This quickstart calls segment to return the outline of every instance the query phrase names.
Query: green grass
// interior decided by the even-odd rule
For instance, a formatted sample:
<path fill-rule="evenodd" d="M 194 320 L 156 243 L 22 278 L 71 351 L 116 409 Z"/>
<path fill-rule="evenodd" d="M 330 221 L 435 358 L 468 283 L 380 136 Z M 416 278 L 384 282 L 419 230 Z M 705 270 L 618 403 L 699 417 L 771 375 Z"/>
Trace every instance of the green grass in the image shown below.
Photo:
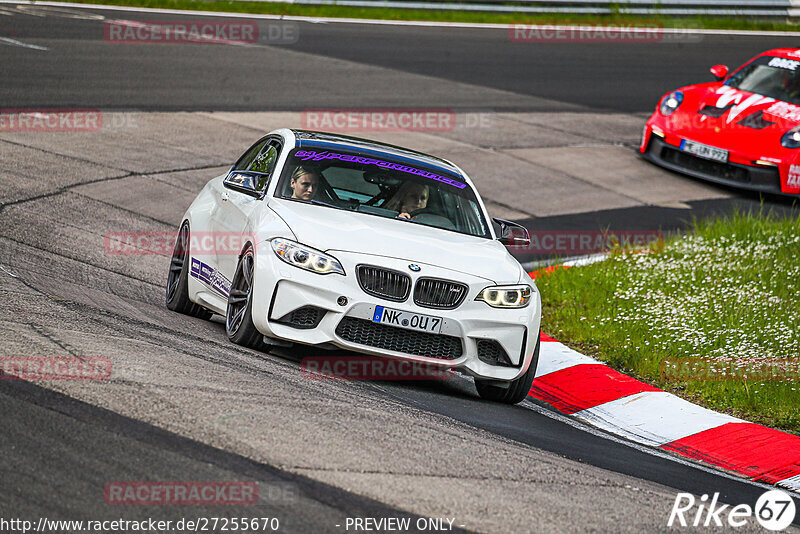
<path fill-rule="evenodd" d="M 726 218 L 698 223 L 688 235 L 668 240 L 649 253 L 616 252 L 606 261 L 587 266 L 555 271 L 536 280 L 543 298 L 543 331 L 625 373 L 707 407 L 770 426 L 800 434 L 800 239 L 800 217 L 780 219 L 759 213 L 749 214 L 736 213 Z M 764 379 L 766 371 L 785 374 L 781 380 Z M 681 365 L 685 363 L 702 364 L 693 371 Z M 707 374 L 699 372 L 705 367 L 712 370 Z"/>
<path fill-rule="evenodd" d="M 155 8 L 260 14 L 292 15 L 296 16 L 398 20 L 440 21 L 509 24 L 547 24 L 638 25 L 665 27 L 789 31 L 800 31 L 800 24 L 782 20 L 761 20 L 750 17 L 700 17 L 636 16 L 617 13 L 602 16 L 594 15 L 501 13 L 440 10 L 442 11 L 387 8 L 362 8 L 332 5 L 316 6 L 283 3 L 203 0 L 74 0 L 83 3 Z"/>

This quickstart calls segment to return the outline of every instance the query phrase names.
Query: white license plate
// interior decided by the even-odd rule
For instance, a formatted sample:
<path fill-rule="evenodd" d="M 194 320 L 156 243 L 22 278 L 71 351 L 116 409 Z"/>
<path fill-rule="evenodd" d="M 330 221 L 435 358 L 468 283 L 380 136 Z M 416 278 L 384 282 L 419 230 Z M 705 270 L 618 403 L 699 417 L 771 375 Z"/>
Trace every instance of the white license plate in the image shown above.
<path fill-rule="evenodd" d="M 729 154 L 728 151 L 714 147 L 683 139 L 681 142 L 680 147 L 681 150 L 695 155 L 699 157 L 716 161 L 727 162 Z"/>
<path fill-rule="evenodd" d="M 378 323 L 419 331 L 440 334 L 443 318 L 408 312 L 406 312 L 380 306 L 376 306 L 373 315 L 372 321 Z"/>

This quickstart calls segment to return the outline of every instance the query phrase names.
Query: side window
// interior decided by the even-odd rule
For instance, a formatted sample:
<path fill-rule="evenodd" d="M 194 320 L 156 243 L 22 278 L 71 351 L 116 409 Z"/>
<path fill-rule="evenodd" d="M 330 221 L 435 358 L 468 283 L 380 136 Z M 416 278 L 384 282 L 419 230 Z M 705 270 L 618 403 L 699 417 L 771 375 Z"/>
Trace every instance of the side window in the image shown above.
<path fill-rule="evenodd" d="M 273 171 L 278 158 L 278 149 L 273 142 L 270 142 L 257 156 L 251 164 L 248 170 L 261 173 L 271 174 Z"/>
<path fill-rule="evenodd" d="M 259 141 L 248 150 L 237 162 L 234 167 L 234 170 L 244 171 L 249 169 L 250 166 L 264 147 L 270 140 L 268 138 Z"/>
<path fill-rule="evenodd" d="M 725 85 L 733 87 L 738 88 L 743 79 L 750 75 L 756 68 L 755 62 L 743 68 L 728 80 Z"/>
<path fill-rule="evenodd" d="M 256 189 L 263 192 L 267 188 L 268 184 L 277 162 L 281 146 L 280 141 L 273 138 L 267 138 L 257 143 L 241 157 L 235 166 L 234 170 L 241 171 L 247 171 L 258 174 L 254 176 Z"/>

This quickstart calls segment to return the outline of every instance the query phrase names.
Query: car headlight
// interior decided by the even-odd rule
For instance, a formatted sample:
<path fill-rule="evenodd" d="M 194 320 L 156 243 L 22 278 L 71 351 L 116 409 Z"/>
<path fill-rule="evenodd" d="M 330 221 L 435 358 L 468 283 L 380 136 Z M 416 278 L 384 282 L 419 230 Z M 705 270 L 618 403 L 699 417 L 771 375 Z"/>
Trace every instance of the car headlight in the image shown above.
<path fill-rule="evenodd" d="M 272 249 L 280 259 L 289 264 L 319 274 L 327 274 L 336 273 L 346 275 L 339 261 L 334 257 L 306 246 L 287 239 L 280 238 L 276 238 L 271 241 Z"/>
<path fill-rule="evenodd" d="M 521 285 L 499 286 L 491 286 L 486 288 L 477 296 L 475 300 L 482 301 L 491 306 L 497 308 L 521 308 L 525 307 L 529 304 L 532 292 L 532 288 L 526 284 Z"/>
<path fill-rule="evenodd" d="M 800 127 L 796 127 L 791 129 L 784 134 L 781 139 L 781 145 L 787 148 L 800 148 Z"/>
<path fill-rule="evenodd" d="M 679 107 L 683 100 L 684 96 L 681 91 L 674 91 L 662 99 L 659 109 L 662 115 L 669 116 Z"/>

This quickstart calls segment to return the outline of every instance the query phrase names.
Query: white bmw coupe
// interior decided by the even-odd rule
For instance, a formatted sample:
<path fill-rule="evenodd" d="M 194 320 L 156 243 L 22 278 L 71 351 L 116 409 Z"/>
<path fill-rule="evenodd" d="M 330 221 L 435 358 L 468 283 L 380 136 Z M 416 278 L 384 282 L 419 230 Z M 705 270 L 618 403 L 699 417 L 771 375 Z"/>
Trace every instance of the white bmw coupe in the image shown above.
<path fill-rule="evenodd" d="M 235 343 L 263 350 L 298 343 L 406 360 L 453 369 L 473 376 L 481 398 L 515 404 L 528 395 L 538 362 L 541 309 L 540 297 L 534 282 L 503 245 L 525 245 L 529 235 L 523 227 L 497 218 L 498 238 L 483 203 L 465 172 L 448 161 L 399 147 L 356 138 L 283 128 L 268 134 L 246 151 L 226 174 L 210 180 L 185 213 L 172 256 L 166 290 L 166 305 L 172 310 L 206 318 L 215 313 L 225 316 L 227 337 Z M 218 243 L 211 247 L 194 246 L 200 241 Z"/>

